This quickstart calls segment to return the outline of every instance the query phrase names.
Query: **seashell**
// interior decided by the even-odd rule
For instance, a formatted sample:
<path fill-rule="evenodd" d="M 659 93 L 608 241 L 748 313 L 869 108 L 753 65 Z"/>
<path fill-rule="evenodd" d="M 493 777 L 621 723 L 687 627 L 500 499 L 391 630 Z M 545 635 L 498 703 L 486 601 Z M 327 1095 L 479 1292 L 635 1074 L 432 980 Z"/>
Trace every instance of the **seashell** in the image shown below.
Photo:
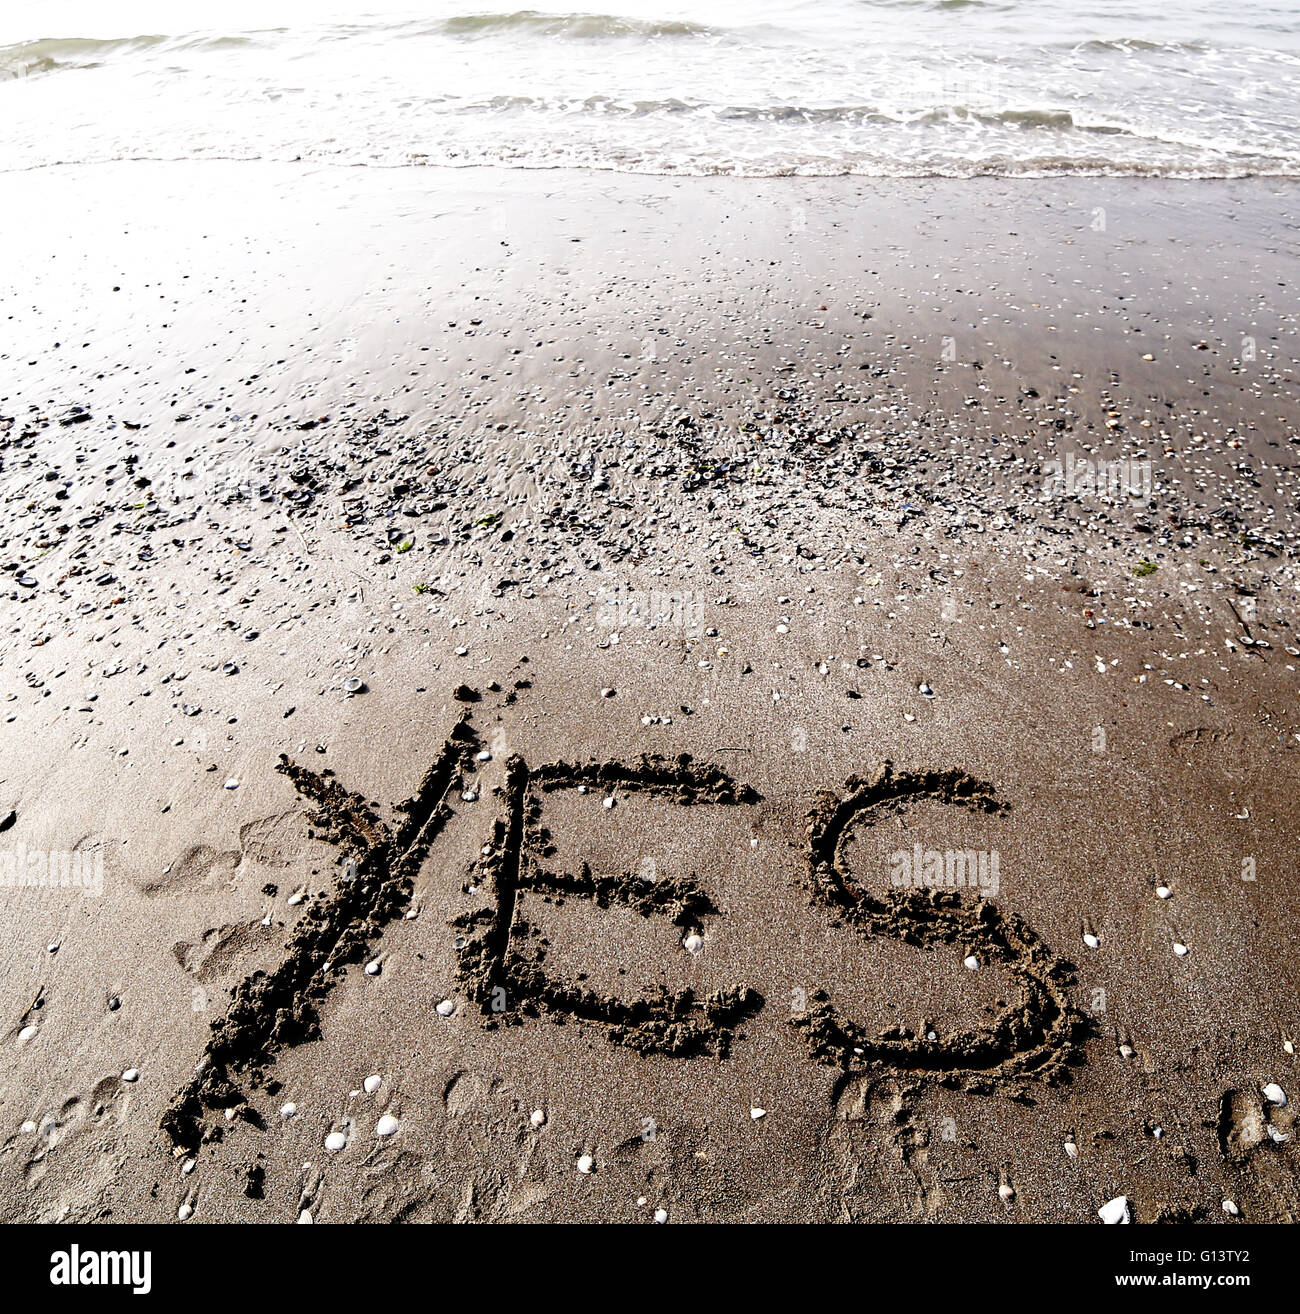
<path fill-rule="evenodd" d="M 297 1113 L 297 1108 L 295 1103 L 291 1102 L 287 1102 L 280 1107 L 279 1111 L 279 1115 L 282 1119 L 287 1120 L 293 1118 Z"/>
<path fill-rule="evenodd" d="M 751 1107 L 750 1112 L 751 1119 L 756 1122 L 766 1117 L 767 1111 L 760 1107 Z"/>
<path fill-rule="evenodd" d="M 324 1148 L 331 1153 L 337 1152 L 343 1149 L 347 1143 L 347 1137 L 345 1133 L 340 1131 L 333 1131 L 326 1136 L 324 1143 Z"/>
<path fill-rule="evenodd" d="M 455 1005 L 453 1001 L 445 998 L 436 1005 L 436 1011 L 438 1015 L 445 1018 L 452 1016 L 455 1010 Z"/>
<path fill-rule="evenodd" d="M 530 1116 L 529 1122 L 534 1129 L 538 1129 L 545 1125 L 547 1118 L 546 1113 L 540 1108 L 534 1110 Z"/>
<path fill-rule="evenodd" d="M 382 1115 L 376 1124 L 375 1135 L 382 1137 L 388 1137 L 393 1135 L 399 1130 L 399 1122 L 395 1117 L 389 1114 Z"/>
<path fill-rule="evenodd" d="M 1278 1083 L 1271 1082 L 1261 1087 L 1261 1094 L 1272 1104 L 1279 1107 L 1285 1107 L 1288 1102 L 1287 1096 Z"/>
<path fill-rule="evenodd" d="M 576 1166 L 577 1172 L 584 1175 L 589 1175 L 594 1172 L 595 1163 L 594 1158 L 588 1154 L 583 1154 L 577 1159 Z"/>
<path fill-rule="evenodd" d="M 1238 1206 L 1231 1199 L 1224 1199 L 1221 1203 L 1221 1207 L 1225 1213 L 1232 1217 L 1237 1217 L 1240 1212 Z"/>
<path fill-rule="evenodd" d="M 1131 1224 L 1131 1211 L 1127 1196 L 1119 1196 L 1109 1201 L 1098 1209 L 1097 1213 L 1105 1224 Z"/>
<path fill-rule="evenodd" d="M 668 1211 L 661 1207 L 655 1210 L 653 1216 L 655 1224 L 665 1224 L 668 1220 Z"/>
<path fill-rule="evenodd" d="M 127 1083 L 133 1083 L 137 1081 L 139 1077 L 139 1071 L 133 1067 L 122 1072 L 121 1080 Z"/>
<path fill-rule="evenodd" d="M 1180 957 L 1184 957 L 1188 955 L 1189 951 L 1188 947 L 1180 942 L 1175 942 L 1173 945 L 1174 954 Z"/>
<path fill-rule="evenodd" d="M 972 954 L 966 956 L 963 960 L 964 966 L 969 970 L 978 970 L 981 966 L 979 958 L 976 955 Z"/>
<path fill-rule="evenodd" d="M 687 952 L 693 955 L 699 954 L 702 950 L 704 942 L 701 936 L 693 932 L 685 936 L 682 942 L 683 946 Z"/>
<path fill-rule="evenodd" d="M 363 1084 L 363 1090 L 368 1094 L 372 1094 L 377 1091 L 382 1083 L 382 1077 L 377 1074 L 371 1074 L 364 1079 Z"/>

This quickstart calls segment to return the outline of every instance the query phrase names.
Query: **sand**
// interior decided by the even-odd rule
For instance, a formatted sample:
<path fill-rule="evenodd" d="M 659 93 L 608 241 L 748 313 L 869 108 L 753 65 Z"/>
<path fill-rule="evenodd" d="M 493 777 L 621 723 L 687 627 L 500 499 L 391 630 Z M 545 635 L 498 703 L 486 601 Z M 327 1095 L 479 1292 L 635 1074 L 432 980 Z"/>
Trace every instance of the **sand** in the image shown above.
<path fill-rule="evenodd" d="M 340 170 L 211 162 L 39 170 L 19 178 L 0 220 L 0 496 L 4 496 L 0 860 L 37 883 L 0 885 L 5 1062 L 0 1084 L 0 1216 L 9 1221 L 982 1221 L 1089 1222 L 1120 1194 L 1142 1220 L 1294 1221 L 1300 1209 L 1292 1105 L 1296 1016 L 1296 337 L 1294 184 L 1093 179 L 926 183 L 847 179 L 703 180 L 471 170 Z"/>

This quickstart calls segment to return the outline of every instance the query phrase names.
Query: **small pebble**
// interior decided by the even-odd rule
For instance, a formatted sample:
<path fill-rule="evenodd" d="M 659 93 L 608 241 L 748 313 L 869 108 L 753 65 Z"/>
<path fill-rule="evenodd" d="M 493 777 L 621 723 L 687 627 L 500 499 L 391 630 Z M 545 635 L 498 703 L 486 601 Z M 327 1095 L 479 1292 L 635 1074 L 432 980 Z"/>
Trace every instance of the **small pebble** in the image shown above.
<path fill-rule="evenodd" d="M 697 934 L 693 932 L 684 937 L 682 942 L 684 947 L 687 952 L 693 955 L 699 954 L 703 947 L 703 938 Z"/>
<path fill-rule="evenodd" d="M 224 788 L 227 790 L 236 790 L 239 786 L 239 780 L 235 778 L 229 778 L 224 783 Z"/>
<path fill-rule="evenodd" d="M 364 970 L 365 974 L 371 976 L 376 976 L 380 974 L 382 967 L 380 960 L 376 959 L 366 963 Z"/>
<path fill-rule="evenodd" d="M 292 1102 L 287 1102 L 280 1107 L 279 1111 L 279 1115 L 283 1120 L 288 1120 L 296 1116 L 297 1112 L 296 1104 Z"/>
<path fill-rule="evenodd" d="M 661 1207 L 655 1210 L 653 1215 L 655 1224 L 665 1224 L 668 1220 L 668 1211 Z"/>
<path fill-rule="evenodd" d="M 1172 891 L 1168 886 L 1161 885 L 1156 888 L 1156 893 L 1157 897 L 1163 900 L 1168 899 L 1172 896 Z"/>
<path fill-rule="evenodd" d="M 178 1209 L 177 1214 L 178 1219 L 183 1222 L 190 1218 L 193 1213 L 193 1207 L 188 1203 L 182 1203 Z"/>
<path fill-rule="evenodd" d="M 594 1170 L 595 1162 L 593 1157 L 587 1153 L 578 1158 L 576 1165 L 577 1172 L 584 1175 L 590 1175 Z"/>
<path fill-rule="evenodd" d="M 1180 957 L 1186 956 L 1189 952 L 1188 947 L 1184 944 L 1177 942 L 1173 945 L 1174 954 Z"/>
<path fill-rule="evenodd" d="M 137 1081 L 139 1077 L 138 1069 L 130 1068 L 123 1072 L 121 1079 L 127 1083 L 133 1083 Z"/>
<path fill-rule="evenodd" d="M 750 1112 L 750 1118 L 756 1122 L 762 1119 L 766 1116 L 767 1111 L 760 1107 L 751 1107 Z"/>
<path fill-rule="evenodd" d="M 1231 1199 L 1224 1199 L 1221 1206 L 1224 1212 L 1232 1217 L 1238 1216 L 1240 1211 L 1237 1205 Z"/>
<path fill-rule="evenodd" d="M 540 1108 L 534 1110 L 530 1116 L 530 1125 L 535 1129 L 542 1127 L 547 1122 L 547 1117 L 544 1111 Z"/>
<path fill-rule="evenodd" d="M 444 1018 L 449 1017 L 454 1013 L 455 1007 L 454 1002 L 450 1000 L 444 999 L 436 1005 L 436 1012 Z"/>
<path fill-rule="evenodd" d="M 1085 946 L 1091 949 L 1095 949 L 1099 948 L 1100 942 L 1099 938 L 1095 935 L 1091 933 L 1086 933 L 1081 937 Z"/>
<path fill-rule="evenodd" d="M 977 956 L 972 954 L 965 957 L 963 961 L 965 967 L 969 970 L 977 970 L 980 966 L 980 962 Z"/>

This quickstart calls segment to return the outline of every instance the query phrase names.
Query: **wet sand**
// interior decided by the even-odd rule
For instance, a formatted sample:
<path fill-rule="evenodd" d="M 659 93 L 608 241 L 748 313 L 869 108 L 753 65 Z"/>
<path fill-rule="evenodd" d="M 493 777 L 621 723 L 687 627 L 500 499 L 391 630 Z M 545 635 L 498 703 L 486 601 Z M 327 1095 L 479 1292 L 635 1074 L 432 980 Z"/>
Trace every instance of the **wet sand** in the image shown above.
<path fill-rule="evenodd" d="M 102 889 L 4 886 L 0 1213 L 6 1220 L 373 1221 L 1097 1221 L 1097 1208 L 1123 1194 L 1138 1219 L 1290 1221 L 1299 1210 L 1292 1111 L 1260 1093 L 1271 1082 L 1294 1096 L 1296 925 L 1296 188 L 1273 182 L 678 180 L 570 174 L 141 163 L 23 174 L 1 219 L 0 456 L 4 500 L 0 853 L 102 879 Z M 918 852 L 997 858 L 985 889 L 899 889 L 900 857 Z"/>

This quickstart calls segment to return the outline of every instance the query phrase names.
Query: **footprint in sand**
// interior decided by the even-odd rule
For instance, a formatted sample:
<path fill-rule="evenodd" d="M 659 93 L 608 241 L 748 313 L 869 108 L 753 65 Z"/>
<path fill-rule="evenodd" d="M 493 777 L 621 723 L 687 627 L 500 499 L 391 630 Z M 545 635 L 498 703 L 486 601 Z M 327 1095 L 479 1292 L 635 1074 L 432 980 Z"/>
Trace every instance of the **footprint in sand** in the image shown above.
<path fill-rule="evenodd" d="M 245 823 L 239 830 L 239 848 L 219 850 L 205 844 L 190 846 L 161 873 L 140 883 L 141 892 L 148 896 L 181 895 L 198 891 L 213 891 L 231 887 L 245 869 L 258 880 L 264 880 L 268 869 L 286 869 L 303 845 L 301 814 L 296 808 Z"/>

